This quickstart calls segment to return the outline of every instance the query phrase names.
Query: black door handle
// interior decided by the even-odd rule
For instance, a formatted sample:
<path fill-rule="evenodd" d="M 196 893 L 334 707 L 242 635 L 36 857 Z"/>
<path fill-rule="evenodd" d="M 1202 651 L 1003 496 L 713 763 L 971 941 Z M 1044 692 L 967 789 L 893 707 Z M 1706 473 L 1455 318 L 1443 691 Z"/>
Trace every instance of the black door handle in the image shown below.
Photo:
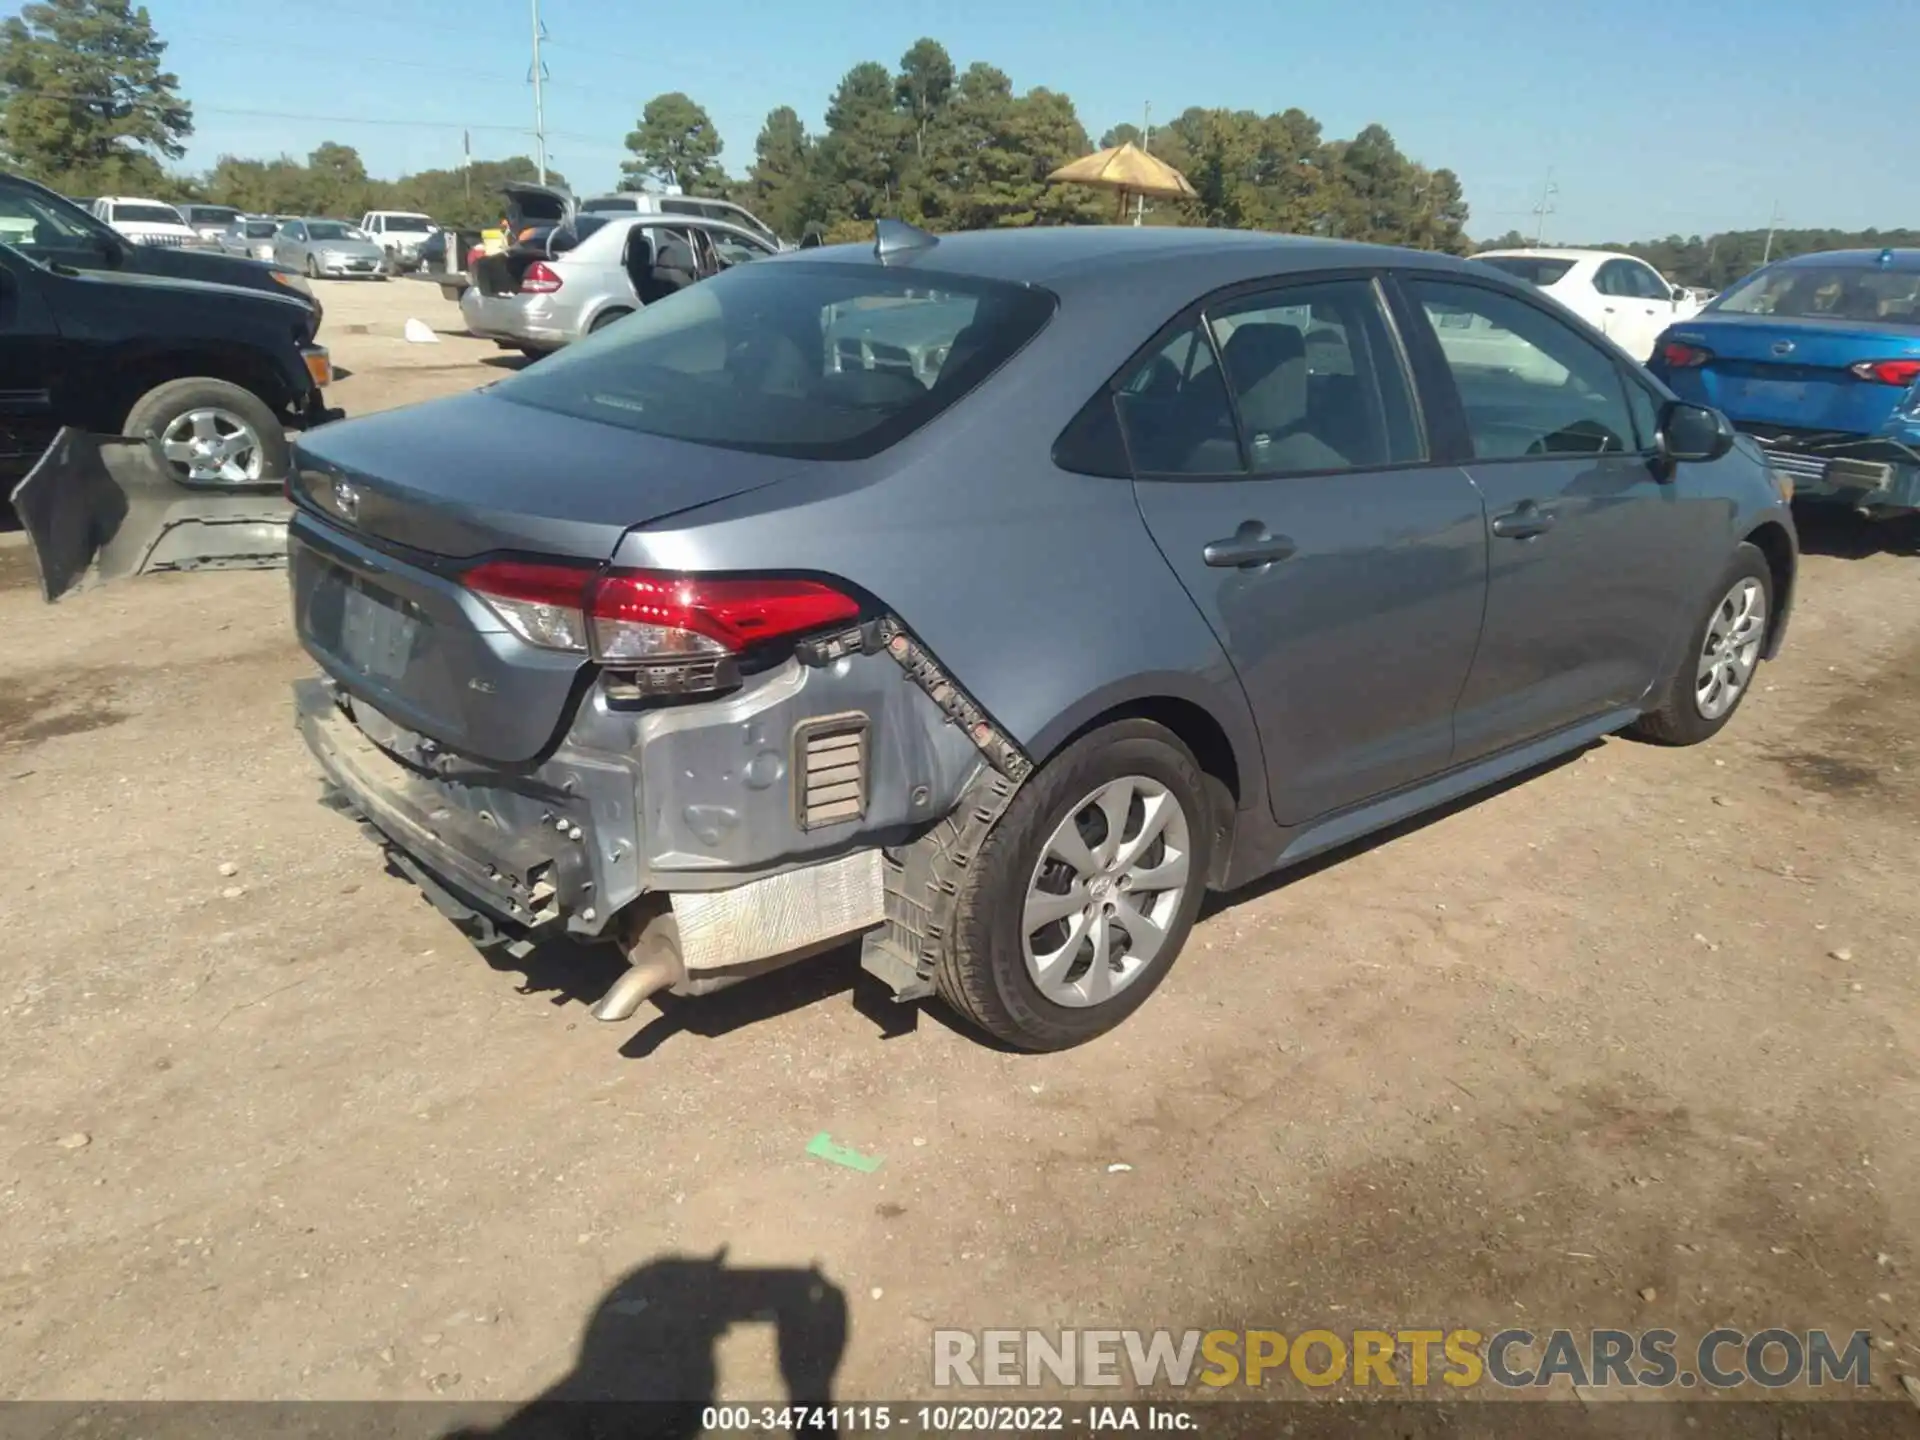
<path fill-rule="evenodd" d="M 1534 501 L 1524 501 L 1513 510 L 1494 518 L 1491 525 L 1493 535 L 1500 538 L 1529 539 L 1545 533 L 1553 527 L 1556 519 L 1552 514 L 1539 508 Z"/>
<path fill-rule="evenodd" d="M 1232 537 L 1208 542 L 1203 551 L 1204 561 L 1209 567 L 1255 569 L 1290 558 L 1297 550 L 1297 544 L 1288 537 L 1273 535 L 1262 522 L 1249 520 L 1241 524 Z"/>

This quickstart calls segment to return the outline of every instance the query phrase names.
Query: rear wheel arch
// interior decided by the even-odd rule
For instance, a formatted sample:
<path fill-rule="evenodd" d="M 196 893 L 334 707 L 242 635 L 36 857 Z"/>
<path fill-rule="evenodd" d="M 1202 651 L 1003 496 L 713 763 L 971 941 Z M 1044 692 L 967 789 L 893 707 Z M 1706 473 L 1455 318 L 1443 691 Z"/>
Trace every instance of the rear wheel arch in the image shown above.
<path fill-rule="evenodd" d="M 1263 769 L 1251 736 L 1244 736 L 1237 745 L 1226 724 L 1209 707 L 1190 697 L 1164 693 L 1144 693 L 1113 701 L 1080 721 L 1056 721 L 1030 753 L 1040 766 L 1092 731 L 1126 720 L 1147 720 L 1168 730 L 1192 755 L 1206 779 L 1213 810 L 1212 821 L 1214 836 L 1209 882 L 1216 886 L 1223 885 L 1237 814 L 1248 798 L 1249 785 L 1256 800 L 1263 794 Z"/>
<path fill-rule="evenodd" d="M 1784 630 L 1783 622 L 1790 609 L 1794 593 L 1796 574 L 1795 545 L 1785 526 L 1774 520 L 1765 520 L 1742 537 L 1744 542 L 1754 545 L 1766 559 L 1772 580 L 1770 598 L 1769 632 L 1766 654 L 1769 659 L 1777 652 Z"/>

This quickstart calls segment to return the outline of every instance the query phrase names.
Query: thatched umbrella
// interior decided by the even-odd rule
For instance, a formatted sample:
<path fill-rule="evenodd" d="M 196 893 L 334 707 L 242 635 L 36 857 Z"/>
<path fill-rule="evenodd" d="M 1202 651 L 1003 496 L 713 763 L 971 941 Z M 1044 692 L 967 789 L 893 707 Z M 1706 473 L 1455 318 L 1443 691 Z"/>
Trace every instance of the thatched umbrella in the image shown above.
<path fill-rule="evenodd" d="M 1049 181 L 1111 189 L 1118 192 L 1117 218 L 1124 218 L 1129 197 L 1138 196 L 1179 199 L 1195 197 L 1196 191 L 1179 171 L 1128 141 L 1116 147 L 1103 150 L 1060 167 L 1048 176 Z"/>

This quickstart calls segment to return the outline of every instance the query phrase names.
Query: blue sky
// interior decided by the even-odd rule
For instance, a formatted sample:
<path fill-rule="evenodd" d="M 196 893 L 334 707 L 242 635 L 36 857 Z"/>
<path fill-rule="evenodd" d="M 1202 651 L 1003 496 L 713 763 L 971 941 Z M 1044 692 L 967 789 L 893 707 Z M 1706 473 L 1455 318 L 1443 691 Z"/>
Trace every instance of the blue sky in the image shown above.
<path fill-rule="evenodd" d="M 582 191 L 610 187 L 639 109 L 653 93 L 682 89 L 706 106 L 724 136 L 729 169 L 744 169 L 765 112 L 786 102 L 814 129 L 841 74 L 860 59 L 893 64 L 917 37 L 941 39 L 960 66 L 986 59 L 1023 89 L 1040 84 L 1070 94 L 1092 138 L 1150 105 L 1159 120 L 1194 104 L 1271 111 L 1299 105 L 1334 137 L 1380 121 L 1411 156 L 1462 175 L 1477 237 L 1533 227 L 1532 209 L 1553 172 L 1549 239 L 1614 240 L 1764 226 L 1777 203 L 1784 226 L 1920 226 L 1920 178 L 1894 123 L 1910 83 L 1912 0 L 1438 0 L 1220 0 L 1199 4 L 1111 0 L 1097 8 L 1054 0 L 736 0 L 705 6 L 545 0 L 549 158 Z M 356 145 L 376 176 L 457 164 L 466 125 L 477 157 L 532 153 L 527 0 L 250 0 L 147 0 L 199 122 L 186 164 L 208 167 L 220 153 L 302 155 L 325 138 Z"/>

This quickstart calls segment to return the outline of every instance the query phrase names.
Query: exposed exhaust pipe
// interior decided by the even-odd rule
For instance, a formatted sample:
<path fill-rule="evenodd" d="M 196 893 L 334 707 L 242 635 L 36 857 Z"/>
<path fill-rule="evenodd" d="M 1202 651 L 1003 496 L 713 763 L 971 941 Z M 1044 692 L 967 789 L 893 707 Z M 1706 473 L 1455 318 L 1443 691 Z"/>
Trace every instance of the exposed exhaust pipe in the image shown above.
<path fill-rule="evenodd" d="M 629 1020 L 647 998 L 686 982 L 686 971 L 679 951 L 677 926 L 671 913 L 656 913 L 639 921 L 624 946 L 632 965 L 589 1011 L 597 1021 L 616 1022 Z"/>

